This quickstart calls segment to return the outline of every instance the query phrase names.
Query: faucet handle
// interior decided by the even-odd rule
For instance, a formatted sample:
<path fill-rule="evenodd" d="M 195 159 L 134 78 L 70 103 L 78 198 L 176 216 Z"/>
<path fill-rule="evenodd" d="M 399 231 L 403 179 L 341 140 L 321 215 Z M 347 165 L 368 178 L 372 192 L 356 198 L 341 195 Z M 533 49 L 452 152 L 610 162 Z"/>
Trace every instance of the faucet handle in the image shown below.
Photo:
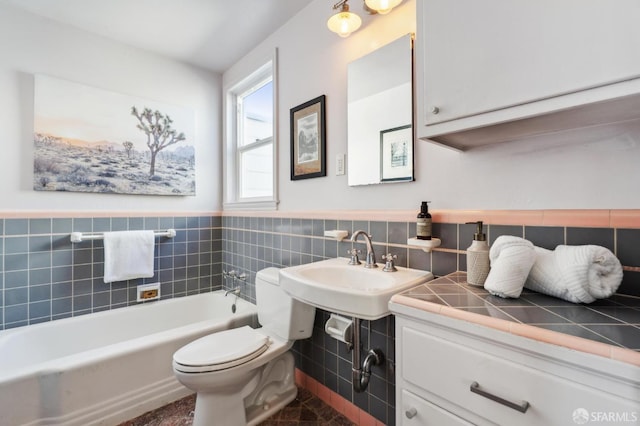
<path fill-rule="evenodd" d="M 384 267 L 383 270 L 385 272 L 393 272 L 397 271 L 397 269 L 394 264 L 394 260 L 397 259 L 397 255 L 392 255 L 391 253 L 387 253 L 386 255 L 381 256 L 386 262 Z"/>
<path fill-rule="evenodd" d="M 351 258 L 348 264 L 351 265 L 358 265 L 362 263 L 360 261 L 357 255 L 361 253 L 361 250 L 353 248 L 346 251 L 351 257 Z"/>

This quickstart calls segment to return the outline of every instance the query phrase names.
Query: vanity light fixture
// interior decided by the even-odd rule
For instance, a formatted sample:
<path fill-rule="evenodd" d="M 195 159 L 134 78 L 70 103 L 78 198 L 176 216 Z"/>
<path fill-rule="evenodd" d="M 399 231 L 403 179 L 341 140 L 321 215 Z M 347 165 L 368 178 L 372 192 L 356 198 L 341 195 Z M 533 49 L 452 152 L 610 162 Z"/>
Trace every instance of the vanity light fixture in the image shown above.
<path fill-rule="evenodd" d="M 403 0 L 365 0 L 365 3 L 368 8 L 382 15 L 389 13 L 392 9 L 400 4 Z"/>
<path fill-rule="evenodd" d="M 355 31 L 360 27 L 362 22 L 360 17 L 356 14 L 349 11 L 348 0 L 341 0 L 333 6 L 333 9 L 340 9 L 340 11 L 329 18 L 327 25 L 330 30 L 336 33 L 341 37 L 347 37 L 354 31 Z"/>
<path fill-rule="evenodd" d="M 356 14 L 349 11 L 348 0 L 341 0 L 332 6 L 334 10 L 340 10 L 339 12 L 330 17 L 327 23 L 328 28 L 333 32 L 337 33 L 341 37 L 347 37 L 361 26 L 363 20 Z M 369 14 L 377 14 L 384 15 L 389 13 L 395 7 L 402 3 L 402 0 L 364 0 L 363 9 Z"/>

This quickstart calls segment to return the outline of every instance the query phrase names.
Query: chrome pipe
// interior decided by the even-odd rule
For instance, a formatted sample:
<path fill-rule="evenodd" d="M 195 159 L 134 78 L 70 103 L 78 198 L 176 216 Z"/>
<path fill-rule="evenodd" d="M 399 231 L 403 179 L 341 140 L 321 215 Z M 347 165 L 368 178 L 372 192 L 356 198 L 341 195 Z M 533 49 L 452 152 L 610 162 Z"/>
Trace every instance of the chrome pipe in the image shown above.
<path fill-rule="evenodd" d="M 376 365 L 381 365 L 384 361 L 384 355 L 382 351 L 378 349 L 370 349 L 367 354 L 361 366 L 360 363 L 361 354 L 360 327 L 360 318 L 353 318 L 352 335 L 352 382 L 354 391 L 360 393 L 365 391 L 369 384 L 371 373 L 371 368 Z"/>

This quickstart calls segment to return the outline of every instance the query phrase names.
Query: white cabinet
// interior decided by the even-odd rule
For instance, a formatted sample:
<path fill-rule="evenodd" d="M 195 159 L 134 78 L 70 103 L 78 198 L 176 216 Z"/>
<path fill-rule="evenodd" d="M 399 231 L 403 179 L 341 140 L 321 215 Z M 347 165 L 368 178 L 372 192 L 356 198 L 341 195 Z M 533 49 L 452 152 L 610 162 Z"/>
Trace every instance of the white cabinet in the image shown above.
<path fill-rule="evenodd" d="M 397 420 L 397 424 L 405 426 L 471 426 L 472 424 L 457 416 L 406 390 L 402 390 L 402 406 L 399 407 L 401 420 Z"/>
<path fill-rule="evenodd" d="M 418 0 L 418 38 L 416 42 L 419 116 L 418 137 L 434 137 L 544 114 L 640 93 L 640 54 L 640 3 L 635 0 L 553 0 L 521 1 L 487 0 Z M 585 119 L 588 125 L 602 115 L 600 110 L 586 113 Z"/>
<path fill-rule="evenodd" d="M 640 424 L 640 367 L 535 341 L 459 320 L 392 303 L 392 311 L 396 316 L 396 399 L 397 405 L 396 423 L 406 425 L 562 425 L 573 424 L 576 416 L 587 415 L 591 424 L 601 424 L 595 421 L 613 413 L 628 424 Z"/>

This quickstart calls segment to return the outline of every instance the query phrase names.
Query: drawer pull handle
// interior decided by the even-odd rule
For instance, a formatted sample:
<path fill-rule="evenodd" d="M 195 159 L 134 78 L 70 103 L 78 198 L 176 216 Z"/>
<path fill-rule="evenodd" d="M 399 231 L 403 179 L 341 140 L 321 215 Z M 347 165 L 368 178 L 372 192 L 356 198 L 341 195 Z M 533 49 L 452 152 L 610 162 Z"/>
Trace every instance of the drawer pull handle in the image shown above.
<path fill-rule="evenodd" d="M 523 401 L 519 404 L 509 401 L 498 396 L 492 394 L 484 390 L 480 389 L 480 385 L 476 382 L 473 382 L 470 386 L 470 391 L 477 394 L 506 406 L 522 413 L 526 413 L 526 412 L 530 405 L 527 401 Z"/>
<path fill-rule="evenodd" d="M 412 419 L 413 418 L 417 415 L 417 411 L 416 408 L 413 407 L 407 410 L 406 410 L 405 414 L 408 419 Z"/>

